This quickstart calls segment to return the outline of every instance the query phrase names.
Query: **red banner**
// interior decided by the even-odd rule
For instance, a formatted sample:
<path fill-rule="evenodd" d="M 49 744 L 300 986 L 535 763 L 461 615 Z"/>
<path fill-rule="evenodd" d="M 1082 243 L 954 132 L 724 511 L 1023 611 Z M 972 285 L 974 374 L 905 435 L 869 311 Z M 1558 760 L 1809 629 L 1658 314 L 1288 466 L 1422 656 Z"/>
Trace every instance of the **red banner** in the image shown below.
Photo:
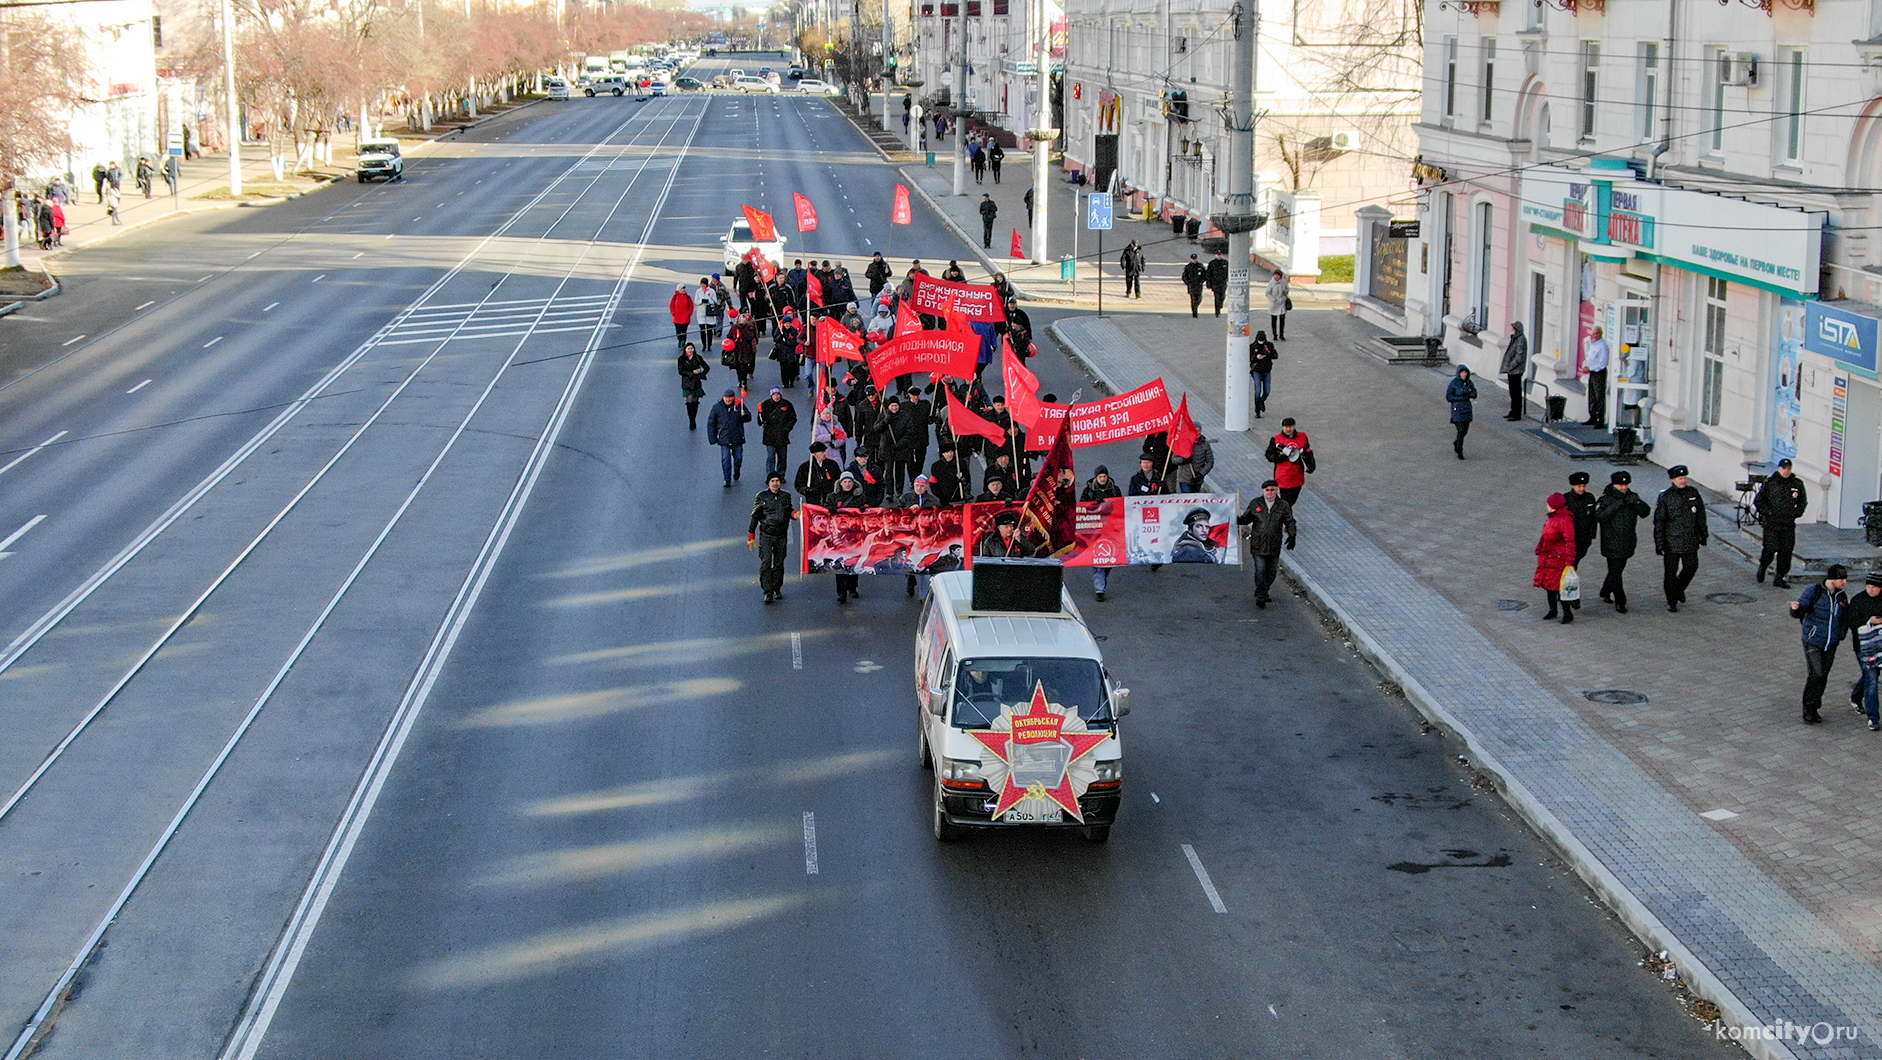
<path fill-rule="evenodd" d="M 1174 415 L 1169 441 L 1171 453 L 1177 458 L 1188 459 L 1193 454 L 1195 442 L 1201 437 L 1201 432 L 1190 416 L 1187 407 L 1187 397 L 1185 393 Z"/>
<path fill-rule="evenodd" d="M 1077 480 L 1066 426 L 1062 424 L 1060 433 L 1036 474 L 1025 501 L 1020 524 L 1031 540 L 1035 541 L 1037 554 L 1045 556 L 1055 555 L 1074 544 L 1074 508 L 1077 497 Z"/>
<path fill-rule="evenodd" d="M 740 205 L 747 219 L 755 242 L 772 242 L 778 239 L 774 220 L 770 214 L 765 211 L 746 205 Z"/>
<path fill-rule="evenodd" d="M 964 530 L 967 512 L 965 506 L 893 509 L 830 509 L 805 503 L 801 522 L 803 535 L 801 573 L 905 574 L 918 573 L 936 574 L 964 568 L 968 562 Z"/>
<path fill-rule="evenodd" d="M 909 190 L 906 185 L 897 184 L 895 193 L 891 220 L 893 224 L 899 224 L 908 225 L 912 224 L 912 210 Z"/>
<path fill-rule="evenodd" d="M 1125 533 L 1125 501 L 1122 497 L 1097 501 L 1077 502 L 1071 506 L 1071 536 L 1069 542 L 1051 552 L 1047 557 L 1061 560 L 1067 567 L 1120 566 L 1126 564 Z M 974 545 L 990 534 L 997 534 L 993 519 L 1000 511 L 1013 509 L 1014 505 L 997 502 L 965 504 L 964 536 L 968 545 Z M 971 554 L 977 549 L 969 547 L 965 550 Z"/>
<path fill-rule="evenodd" d="M 951 396 L 948 404 L 949 428 L 958 439 L 973 435 L 985 438 L 996 445 L 1006 445 L 1008 440 L 1006 433 L 998 423 L 990 421 L 973 412 L 962 400 Z"/>
<path fill-rule="evenodd" d="M 1025 445 L 1028 452 L 1046 452 L 1052 447 L 1064 422 L 1068 418 L 1071 408 L 1070 404 L 1040 403 L 1038 418 L 1026 435 Z"/>
<path fill-rule="evenodd" d="M 973 378 L 980 341 L 978 334 L 944 330 L 918 331 L 882 344 L 868 354 L 871 375 L 881 385 L 886 385 L 896 377 L 919 372 L 948 376 L 965 380 Z"/>
<path fill-rule="evenodd" d="M 1006 404 L 1015 422 L 1032 429 L 1039 418 L 1041 406 L 1038 396 L 1039 380 L 1017 357 L 1009 342 L 1003 338 L 1001 343 L 1003 357 L 1002 374 L 1005 390 Z"/>
<path fill-rule="evenodd" d="M 898 305 L 895 315 L 894 335 L 899 338 L 914 334 L 923 330 L 923 325 L 919 318 L 906 300 Z"/>
<path fill-rule="evenodd" d="M 940 316 L 957 309 L 972 322 L 997 323 L 1007 320 L 1002 298 L 993 286 L 940 280 L 923 274 L 917 274 L 913 279 L 913 294 L 911 300 L 917 313 Z"/>
<path fill-rule="evenodd" d="M 796 216 L 797 229 L 800 233 L 816 230 L 818 226 L 818 219 L 814 207 L 808 198 L 799 193 L 793 193 L 793 198 Z"/>
<path fill-rule="evenodd" d="M 1131 391 L 1095 402 L 1078 404 L 1071 411 L 1071 446 L 1076 447 L 1095 446 L 1169 430 L 1174 419 L 1163 380 L 1159 378 Z"/>
<path fill-rule="evenodd" d="M 861 338 L 844 327 L 834 319 L 825 317 L 817 322 L 816 329 L 816 360 L 822 364 L 833 364 L 840 358 L 855 360 L 864 360 Z"/>

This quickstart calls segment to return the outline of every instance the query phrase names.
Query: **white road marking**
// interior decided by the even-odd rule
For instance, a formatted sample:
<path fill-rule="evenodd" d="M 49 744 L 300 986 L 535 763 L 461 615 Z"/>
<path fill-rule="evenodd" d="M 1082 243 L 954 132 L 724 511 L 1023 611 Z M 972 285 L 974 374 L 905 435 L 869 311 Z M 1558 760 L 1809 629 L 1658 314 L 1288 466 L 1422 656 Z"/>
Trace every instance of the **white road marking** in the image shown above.
<path fill-rule="evenodd" d="M 1214 911 L 1220 914 L 1228 912 L 1222 901 L 1216 888 L 1192 845 L 1182 843 L 1182 849 Z"/>
<path fill-rule="evenodd" d="M 154 380 L 150 379 L 146 379 L 125 392 L 127 395 L 135 393 L 149 385 Z"/>
<path fill-rule="evenodd" d="M 42 514 L 33 518 L 9 536 L 0 541 L 0 559 L 4 559 L 13 553 L 5 551 L 39 523 L 45 519 L 46 515 Z"/>
<path fill-rule="evenodd" d="M 1160 799 L 1155 792 L 1151 792 L 1150 795 L 1154 803 L 1160 804 Z"/>
<path fill-rule="evenodd" d="M 1275 1008 L 1274 1004 L 1269 1004 L 1268 1009 L 1275 1018 L 1279 1018 L 1278 1013 Z"/>
<path fill-rule="evenodd" d="M 70 432 L 62 430 L 3 466 L 0 466 L 0 474 L 7 472 L 29 457 L 57 441 Z"/>
<path fill-rule="evenodd" d="M 794 631 L 791 636 L 792 669 L 801 670 L 803 666 L 801 635 Z"/>
<path fill-rule="evenodd" d="M 259 256 L 261 252 L 257 251 L 252 253 L 248 256 L 248 260 L 251 260 L 255 257 Z"/>
<path fill-rule="evenodd" d="M 217 344 L 223 340 L 224 336 L 218 336 L 202 346 L 206 349 Z"/>
<path fill-rule="evenodd" d="M 1733 819 L 1740 815 L 1736 812 L 1724 809 L 1716 809 L 1699 814 L 1702 818 L 1717 822 Z M 4 543 L 0 543 L 0 548 L 4 548 Z"/>
<path fill-rule="evenodd" d="M 139 311 L 155 304 L 155 299 L 144 303 L 134 309 L 134 311 Z"/>
<path fill-rule="evenodd" d="M 275 302 L 264 308 L 262 312 L 267 312 L 278 306 L 281 303 Z"/>
<path fill-rule="evenodd" d="M 194 282 L 201 283 L 206 282 L 214 277 L 212 276 L 205 276 L 200 278 Z"/>
<path fill-rule="evenodd" d="M 73 337 L 62 344 L 62 347 L 68 347 L 86 337 L 86 335 L 82 334 Z"/>
<path fill-rule="evenodd" d="M 325 278 L 325 274 L 321 274 L 321 275 L 314 278 L 311 282 L 315 283 L 319 282 Z"/>
<path fill-rule="evenodd" d="M 363 256 L 364 252 L 359 252 L 353 255 L 353 260 Z"/>
<path fill-rule="evenodd" d="M 395 234 L 387 234 L 384 238 L 388 240 L 394 238 Z"/>
<path fill-rule="evenodd" d="M 819 875 L 815 817 L 813 812 L 804 812 L 802 816 L 805 852 L 806 875 Z"/>

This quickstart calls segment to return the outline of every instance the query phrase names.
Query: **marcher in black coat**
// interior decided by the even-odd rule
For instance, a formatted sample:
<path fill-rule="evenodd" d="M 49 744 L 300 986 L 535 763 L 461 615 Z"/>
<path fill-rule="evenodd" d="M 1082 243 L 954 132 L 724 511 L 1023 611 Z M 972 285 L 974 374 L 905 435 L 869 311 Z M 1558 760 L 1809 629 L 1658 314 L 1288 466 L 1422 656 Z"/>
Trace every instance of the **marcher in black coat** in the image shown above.
<path fill-rule="evenodd" d="M 1567 507 L 1575 526 L 1576 548 L 1576 563 L 1577 567 L 1596 540 L 1598 524 L 1596 512 L 1598 501 L 1597 496 L 1587 491 L 1591 476 L 1585 472 L 1575 472 L 1569 476 L 1570 490 L 1565 495 Z"/>
<path fill-rule="evenodd" d="M 1290 550 L 1295 547 L 1298 529 L 1289 503 L 1281 497 L 1275 479 L 1264 481 L 1260 495 L 1253 499 L 1237 520 L 1238 525 L 1247 527 L 1250 554 L 1256 574 L 1256 607 L 1265 608 L 1270 598 L 1270 590 L 1277 573 L 1279 555 L 1284 547 Z"/>
<path fill-rule="evenodd" d="M 1199 261 L 1197 255 L 1192 254 L 1188 263 L 1184 266 L 1181 276 L 1182 281 L 1189 295 L 1191 306 L 1192 317 L 1200 316 L 1198 310 L 1207 278 L 1207 270 Z"/>
<path fill-rule="evenodd" d="M 791 434 L 797 423 L 797 414 L 793 405 L 783 397 L 780 387 L 772 387 L 768 398 L 759 405 L 757 417 L 761 430 L 761 440 L 767 451 L 766 473 L 784 474 L 788 467 L 787 452 Z"/>
<path fill-rule="evenodd" d="M 827 507 L 842 472 L 841 466 L 834 460 L 827 457 L 827 444 L 816 440 L 809 446 L 810 458 L 799 467 L 795 477 L 796 488 L 804 503 Z"/>
<path fill-rule="evenodd" d="M 1597 503 L 1595 517 L 1598 525 L 1601 552 L 1607 563 L 1607 573 L 1600 592 L 1600 598 L 1612 602 L 1619 613 L 1627 613 L 1627 600 L 1623 581 L 1625 565 L 1637 549 L 1637 520 L 1651 516 L 1651 509 L 1644 499 L 1631 491 L 1631 474 L 1625 470 L 1614 472 Z"/>
<path fill-rule="evenodd" d="M 1754 503 L 1763 531 L 1763 542 L 1756 578 L 1763 583 L 1767 569 L 1776 561 L 1776 573 L 1773 583 L 1778 588 L 1788 588 L 1787 576 L 1790 570 L 1795 543 L 1795 525 L 1808 508 L 1808 493 L 1802 480 L 1795 476 L 1790 458 L 1779 460 L 1778 472 L 1765 481 L 1758 491 Z"/>
<path fill-rule="evenodd" d="M 1218 253 L 1206 266 L 1206 283 L 1213 295 L 1215 315 L 1220 317 L 1229 279 L 1229 264 L 1224 254 Z"/>
<path fill-rule="evenodd" d="M 781 598 L 790 525 L 798 516 L 790 493 L 782 489 L 782 474 L 775 472 L 767 476 L 767 488 L 756 495 L 748 529 L 748 545 L 760 554 L 760 582 L 767 604 Z"/>
<path fill-rule="evenodd" d="M 971 497 L 971 466 L 959 456 L 952 438 L 943 438 L 939 444 L 938 458 L 931 466 L 928 473 L 932 481 L 933 492 L 946 505 L 963 503 Z"/>
<path fill-rule="evenodd" d="M 1686 600 L 1685 592 L 1697 571 L 1698 550 L 1707 544 L 1708 534 L 1706 510 L 1703 498 L 1697 489 L 1689 484 L 1687 466 L 1677 465 L 1667 471 L 1673 484 L 1658 497 L 1653 516 L 1655 552 L 1663 557 L 1665 594 L 1669 611 L 1677 612 L 1678 604 Z"/>

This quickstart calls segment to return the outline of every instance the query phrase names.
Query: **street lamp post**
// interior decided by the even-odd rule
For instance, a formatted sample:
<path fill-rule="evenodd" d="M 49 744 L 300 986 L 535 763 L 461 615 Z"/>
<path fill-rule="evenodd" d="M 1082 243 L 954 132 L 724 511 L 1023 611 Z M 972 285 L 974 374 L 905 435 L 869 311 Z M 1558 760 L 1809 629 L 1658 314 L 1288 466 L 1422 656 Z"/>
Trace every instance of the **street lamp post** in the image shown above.
<path fill-rule="evenodd" d="M 234 12 L 231 0 L 221 0 L 223 48 L 224 87 L 226 100 L 229 137 L 228 150 L 230 194 L 238 197 L 243 193 L 240 148 L 242 137 L 239 102 L 237 98 L 234 51 Z"/>
<path fill-rule="evenodd" d="M 1052 124 L 1052 111 L 1050 99 L 1051 45 L 1050 9 L 1047 0 L 1035 0 L 1038 15 L 1035 126 L 1028 134 L 1034 141 L 1033 260 L 1040 262 L 1048 261 L 1049 159 L 1052 145 L 1061 132 Z"/>

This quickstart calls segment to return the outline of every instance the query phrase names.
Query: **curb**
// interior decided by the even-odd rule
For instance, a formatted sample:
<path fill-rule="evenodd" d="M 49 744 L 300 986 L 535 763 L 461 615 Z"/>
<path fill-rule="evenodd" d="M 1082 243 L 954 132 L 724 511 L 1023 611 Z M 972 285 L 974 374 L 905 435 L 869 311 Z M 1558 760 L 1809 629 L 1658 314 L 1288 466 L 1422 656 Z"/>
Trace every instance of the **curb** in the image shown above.
<path fill-rule="evenodd" d="M 1530 827 L 1555 847 L 1577 874 L 1627 926 L 1630 932 L 1655 951 L 1666 951 L 1678 969 L 1683 983 L 1695 995 L 1719 1005 L 1724 1023 L 1753 1029 L 1764 1024 L 1691 951 L 1592 854 L 1558 818 L 1481 745 L 1472 732 L 1462 724 L 1360 626 L 1343 607 L 1288 555 L 1282 554 L 1282 570 L 1320 612 L 1333 621 L 1370 663 L 1390 677 L 1402 690 L 1408 702 L 1435 727 L 1460 739 L 1468 751 L 1470 763 L 1492 777 L 1501 795 Z M 1122 392 L 1108 374 L 1078 355 L 1055 321 L 1045 331 L 1066 355 L 1114 393 Z M 1796 1060 L 1796 1055 L 1781 1042 L 1757 1040 L 1749 1036 L 1737 1043 L 1758 1060 Z"/>
<path fill-rule="evenodd" d="M 36 294 L 7 299 L 0 307 L 0 317 L 16 312 L 29 303 L 40 302 L 62 294 L 62 285 L 51 271 L 44 267 L 42 258 L 40 270 L 52 284 L 49 288 Z"/>

